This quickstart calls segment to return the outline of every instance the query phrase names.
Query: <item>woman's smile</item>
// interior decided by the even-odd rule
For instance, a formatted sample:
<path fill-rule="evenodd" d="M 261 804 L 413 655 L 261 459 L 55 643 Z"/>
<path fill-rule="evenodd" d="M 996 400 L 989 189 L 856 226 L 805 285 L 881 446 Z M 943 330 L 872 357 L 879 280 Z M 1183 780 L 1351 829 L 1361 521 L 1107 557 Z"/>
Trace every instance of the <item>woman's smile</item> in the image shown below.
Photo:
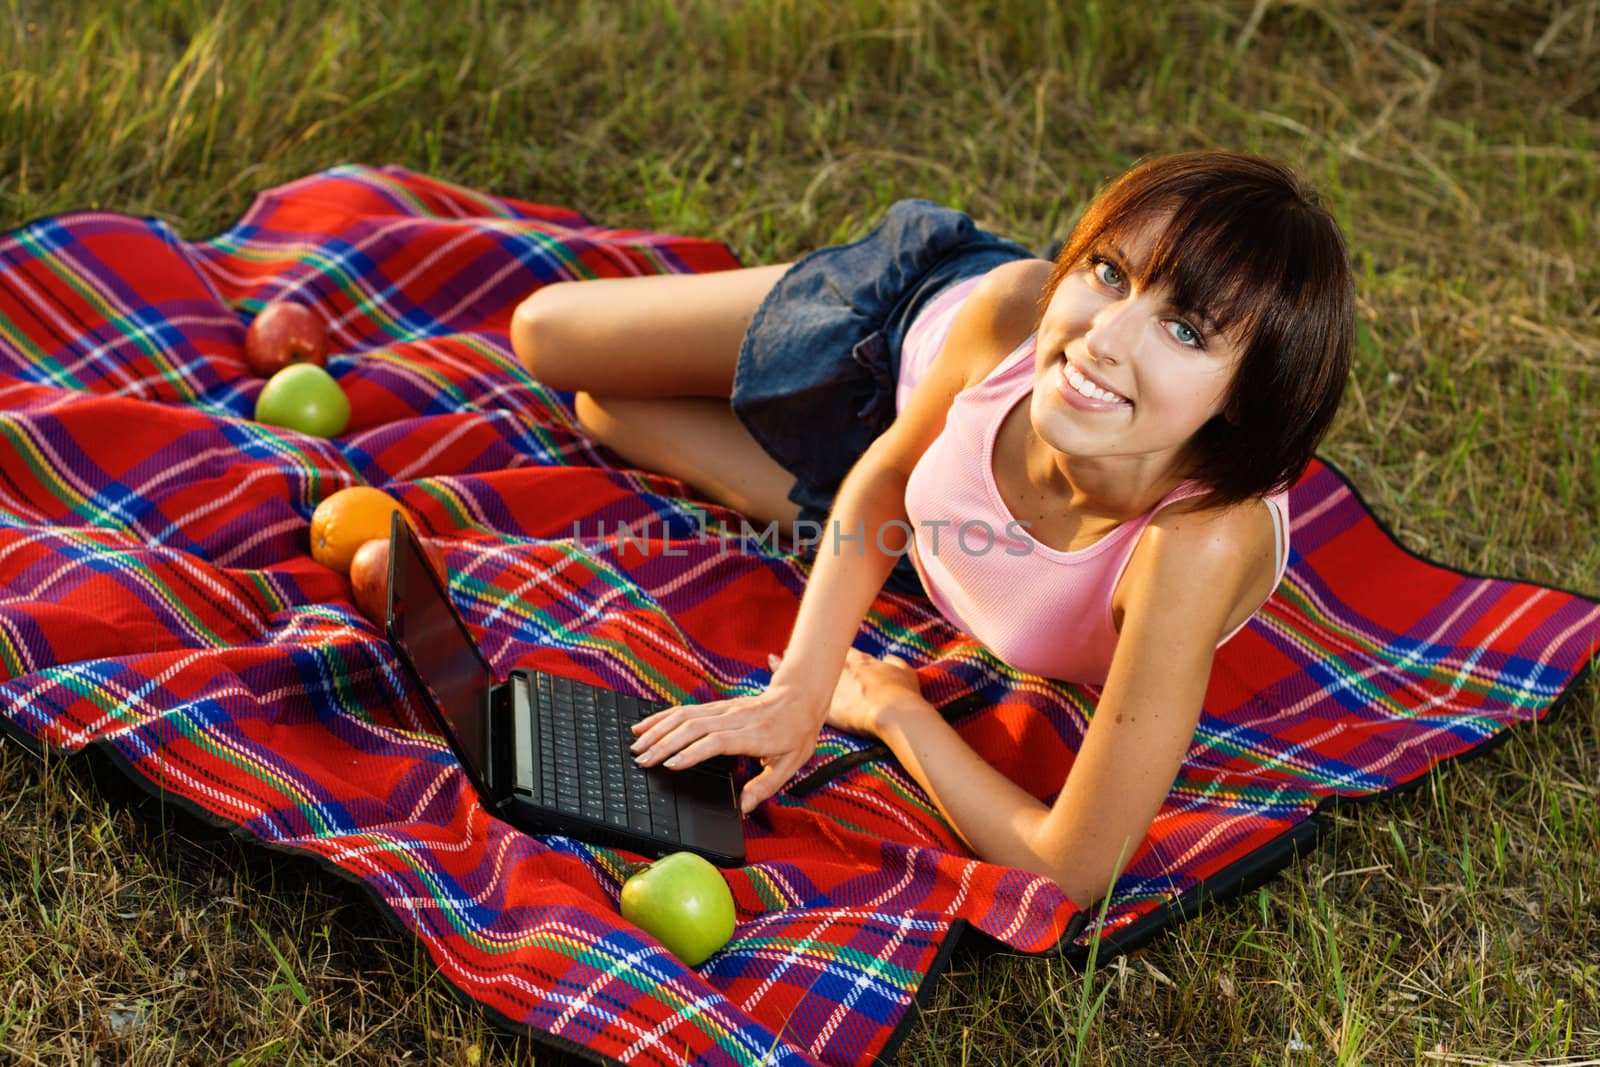
<path fill-rule="evenodd" d="M 1075 365 L 1070 359 L 1062 357 L 1058 379 L 1058 388 L 1069 404 L 1084 410 L 1095 410 L 1115 411 L 1133 408 L 1131 400 L 1112 390 L 1102 381 L 1096 378 L 1089 372 Z"/>

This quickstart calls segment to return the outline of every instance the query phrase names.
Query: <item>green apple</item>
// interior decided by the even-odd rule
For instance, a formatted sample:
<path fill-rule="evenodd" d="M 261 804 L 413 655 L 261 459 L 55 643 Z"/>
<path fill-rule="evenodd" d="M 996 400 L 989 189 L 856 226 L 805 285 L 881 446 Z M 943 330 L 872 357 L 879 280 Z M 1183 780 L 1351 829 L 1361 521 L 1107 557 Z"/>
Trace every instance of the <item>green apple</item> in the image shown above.
<path fill-rule="evenodd" d="M 349 422 L 350 408 L 348 400 L 337 381 L 320 366 L 310 363 L 294 363 L 276 372 L 268 381 L 258 396 L 255 408 L 255 418 L 258 422 L 284 427 L 324 438 L 333 437 L 344 431 Z"/>
<path fill-rule="evenodd" d="M 732 895 L 721 873 L 709 862 L 695 853 L 677 852 L 664 857 L 630 877 L 622 886 L 620 902 L 622 916 L 653 936 L 686 965 L 697 966 L 726 944 L 735 929 L 735 910 Z"/>

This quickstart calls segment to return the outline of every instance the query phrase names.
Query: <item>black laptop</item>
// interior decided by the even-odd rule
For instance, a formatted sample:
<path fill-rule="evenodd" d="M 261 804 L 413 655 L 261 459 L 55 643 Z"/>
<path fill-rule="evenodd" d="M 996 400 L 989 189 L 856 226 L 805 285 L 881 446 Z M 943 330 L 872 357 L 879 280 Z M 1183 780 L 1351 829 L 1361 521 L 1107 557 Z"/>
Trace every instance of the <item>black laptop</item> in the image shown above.
<path fill-rule="evenodd" d="M 515 669 L 505 681 L 497 681 L 410 528 L 397 510 L 392 517 L 387 632 L 391 645 L 415 678 L 438 725 L 491 812 L 529 833 L 567 835 L 593 844 L 612 845 L 652 856 L 690 850 L 723 867 L 743 865 L 745 849 L 731 758 L 717 758 L 683 771 L 637 767 L 631 752 L 631 724 L 665 706 L 599 686 L 528 669 Z"/>

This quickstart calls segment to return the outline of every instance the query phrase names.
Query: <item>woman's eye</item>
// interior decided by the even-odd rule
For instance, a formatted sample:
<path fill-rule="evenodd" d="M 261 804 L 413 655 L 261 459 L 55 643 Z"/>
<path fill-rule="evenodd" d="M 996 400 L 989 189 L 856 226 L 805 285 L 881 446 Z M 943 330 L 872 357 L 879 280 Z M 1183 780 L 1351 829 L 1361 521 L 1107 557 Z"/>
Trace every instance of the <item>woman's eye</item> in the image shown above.
<path fill-rule="evenodd" d="M 1181 320 L 1173 320 L 1168 323 L 1169 332 L 1179 343 L 1189 347 L 1200 348 L 1204 347 L 1204 340 L 1203 335 Z"/>
<path fill-rule="evenodd" d="M 1100 282 L 1114 289 L 1120 289 L 1123 285 L 1125 280 L 1120 269 L 1106 259 L 1095 259 L 1092 263 L 1092 269 L 1095 276 Z"/>

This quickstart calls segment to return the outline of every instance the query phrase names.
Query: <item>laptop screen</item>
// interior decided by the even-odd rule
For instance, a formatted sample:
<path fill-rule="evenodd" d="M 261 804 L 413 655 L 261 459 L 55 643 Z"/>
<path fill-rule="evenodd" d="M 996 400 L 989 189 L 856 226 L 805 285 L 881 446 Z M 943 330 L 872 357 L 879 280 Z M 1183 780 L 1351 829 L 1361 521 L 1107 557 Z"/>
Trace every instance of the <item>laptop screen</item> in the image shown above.
<path fill-rule="evenodd" d="M 440 583 L 410 528 L 397 512 L 392 523 L 389 633 L 446 720 L 453 748 L 476 782 L 488 784 L 487 713 L 486 694 L 493 680 L 492 671 Z"/>

